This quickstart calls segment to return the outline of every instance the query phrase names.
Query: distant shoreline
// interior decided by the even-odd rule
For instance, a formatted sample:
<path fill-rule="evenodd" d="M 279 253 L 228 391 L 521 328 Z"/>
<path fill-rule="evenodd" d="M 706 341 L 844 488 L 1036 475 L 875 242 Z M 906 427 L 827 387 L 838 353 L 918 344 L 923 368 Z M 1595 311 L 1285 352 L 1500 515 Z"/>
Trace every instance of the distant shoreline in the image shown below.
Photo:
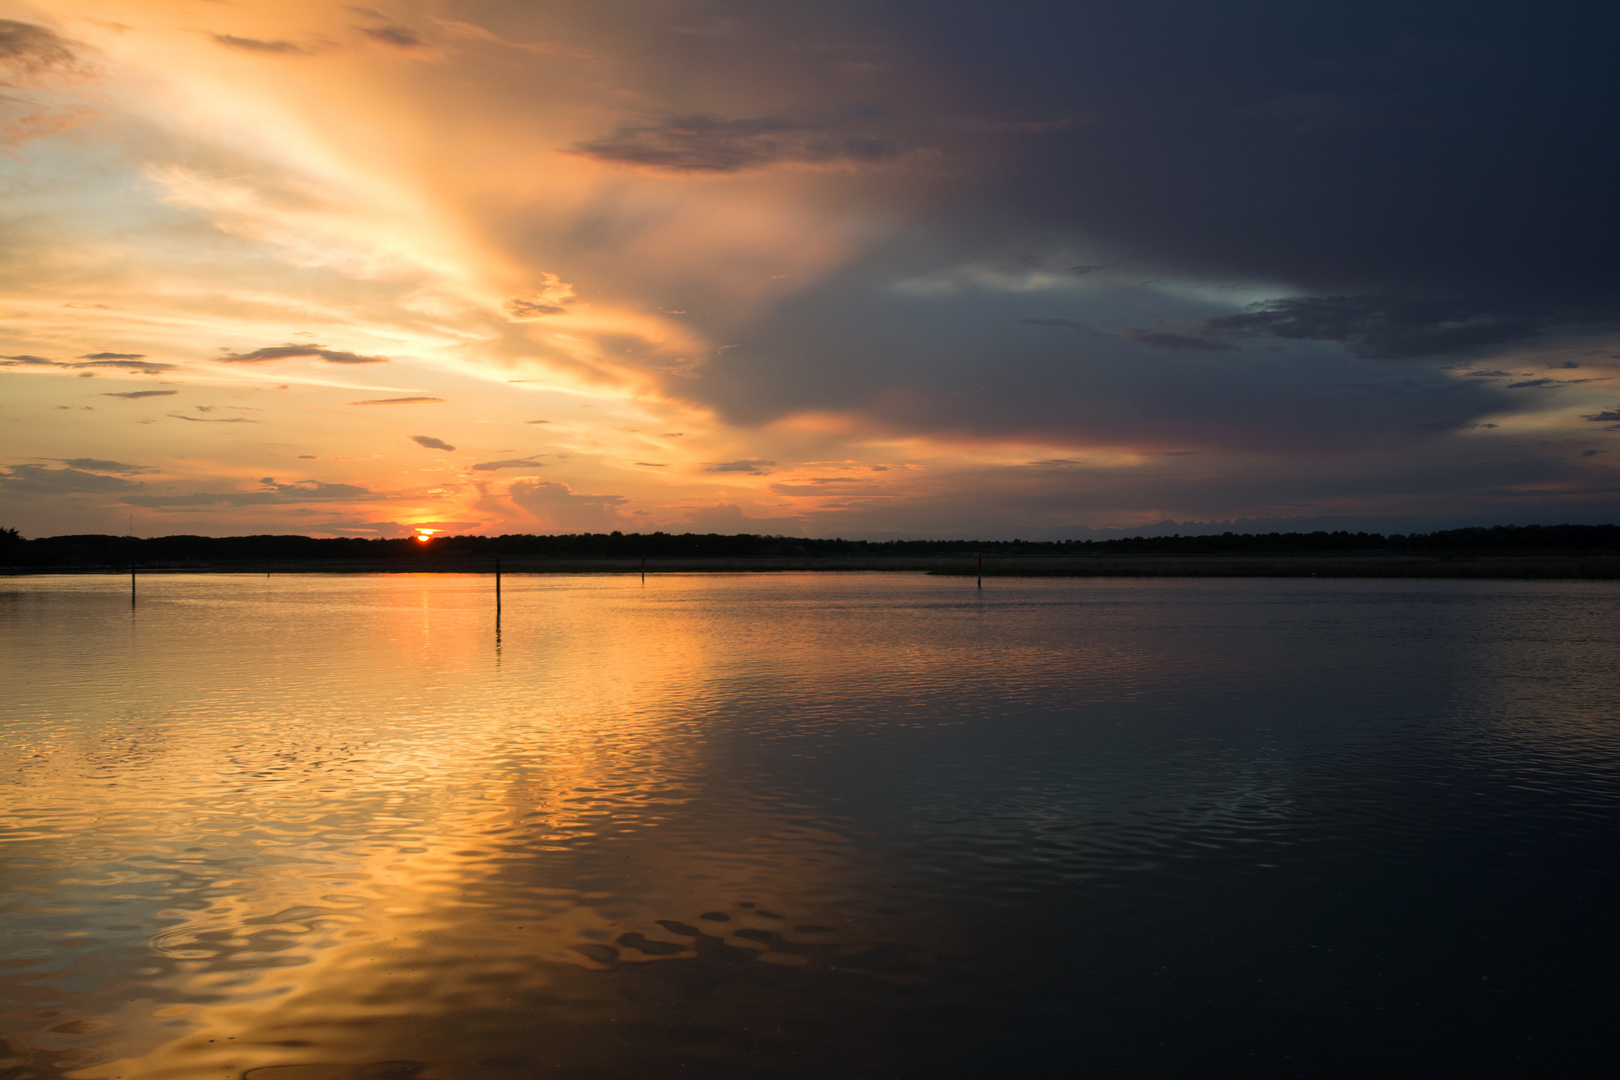
<path fill-rule="evenodd" d="M 98 534 L 23 539 L 15 529 L 0 529 L 0 575 L 51 573 L 199 572 L 232 574 L 291 573 L 469 573 L 564 574 L 829 572 L 910 572 L 951 576 L 1024 577 L 1264 577 L 1620 579 L 1620 525 L 1564 525 L 1460 529 L 1415 535 L 1353 533 L 1233 534 L 1058 541 L 914 540 L 875 541 L 740 534 L 649 533 L 459 535 L 385 539 L 311 537 L 297 535 L 124 537 Z"/>
<path fill-rule="evenodd" d="M 1287 578 L 1620 580 L 1620 553 L 1495 554 L 1471 552 L 1451 554 L 1284 555 L 1146 554 L 1051 556 L 986 555 L 982 571 L 985 578 L 1031 577 L 1060 578 L 1278 577 Z M 943 576 L 977 576 L 979 562 L 972 556 L 892 557 L 829 557 L 647 558 L 645 573 L 907 572 Z M 205 563 L 136 563 L 134 569 L 141 574 L 456 574 L 494 574 L 497 565 L 493 558 L 426 558 L 292 561 L 216 560 Z M 639 558 L 516 557 L 500 559 L 503 574 L 640 574 L 644 566 Z M 81 575 L 127 575 L 132 567 L 102 564 L 74 566 L 0 567 L 0 576 Z"/>

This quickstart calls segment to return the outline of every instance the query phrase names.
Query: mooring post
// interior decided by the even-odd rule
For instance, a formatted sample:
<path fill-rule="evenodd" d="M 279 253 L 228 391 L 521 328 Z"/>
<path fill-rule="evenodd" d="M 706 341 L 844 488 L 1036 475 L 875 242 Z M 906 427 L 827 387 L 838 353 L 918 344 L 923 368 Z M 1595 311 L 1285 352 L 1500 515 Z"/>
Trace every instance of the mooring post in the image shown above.
<path fill-rule="evenodd" d="M 646 556 L 644 552 L 641 555 L 641 580 L 643 584 L 645 583 L 646 567 Z"/>
<path fill-rule="evenodd" d="M 133 609 L 136 604 L 136 567 L 133 561 L 130 569 L 131 581 L 131 605 Z"/>
<path fill-rule="evenodd" d="M 495 562 L 495 591 L 497 632 L 499 632 L 499 625 L 501 614 L 501 562 L 498 558 Z"/>
<path fill-rule="evenodd" d="M 983 559 L 983 554 L 980 550 L 977 554 L 977 575 L 978 573 L 977 587 L 982 589 Z"/>

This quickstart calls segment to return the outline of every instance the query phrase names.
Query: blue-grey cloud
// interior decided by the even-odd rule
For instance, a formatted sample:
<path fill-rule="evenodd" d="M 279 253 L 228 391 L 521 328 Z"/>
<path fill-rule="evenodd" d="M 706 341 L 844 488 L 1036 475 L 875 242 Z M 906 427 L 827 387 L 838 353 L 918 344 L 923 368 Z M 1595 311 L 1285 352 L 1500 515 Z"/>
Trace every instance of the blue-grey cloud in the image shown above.
<path fill-rule="evenodd" d="M 429 396 L 411 396 L 405 397 L 382 399 L 373 399 L 351 402 L 347 404 L 364 406 L 442 403 L 447 399 Z"/>
<path fill-rule="evenodd" d="M 177 395 L 180 391 L 172 390 L 146 390 L 144 391 L 122 392 L 114 392 L 104 393 L 99 395 L 131 400 L 136 400 L 153 397 Z"/>
<path fill-rule="evenodd" d="M 1354 356 L 1394 359 L 1448 355 L 1525 339 L 1556 322 L 1551 316 L 1533 317 L 1494 310 L 1484 301 L 1440 300 L 1386 296 L 1289 297 L 1255 304 L 1241 313 L 1205 318 L 1200 325 L 1203 332 L 1230 336 L 1267 336 L 1285 339 L 1342 342 Z"/>
<path fill-rule="evenodd" d="M 507 459 L 505 460 L 493 461 L 474 464 L 471 468 L 475 471 L 497 471 L 510 468 L 536 468 L 543 467 L 543 463 L 529 459 Z"/>

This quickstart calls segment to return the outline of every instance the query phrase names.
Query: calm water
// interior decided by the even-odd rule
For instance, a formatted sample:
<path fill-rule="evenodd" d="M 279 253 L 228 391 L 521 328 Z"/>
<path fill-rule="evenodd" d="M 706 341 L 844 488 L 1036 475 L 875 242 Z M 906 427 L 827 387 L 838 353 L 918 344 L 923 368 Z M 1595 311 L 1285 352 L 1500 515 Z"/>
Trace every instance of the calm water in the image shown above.
<path fill-rule="evenodd" d="M 125 580 L 102 577 L 0 579 L 0 1039 L 0 1073 L 16 1078 L 326 1080 L 729 1077 L 1362 1076 L 1604 1076 L 1620 1013 L 1620 588 L 1613 583 L 1242 581 L 1019 581 L 808 573 L 800 576 L 506 577 L 499 640 L 489 577 L 149 576 L 132 614 Z"/>

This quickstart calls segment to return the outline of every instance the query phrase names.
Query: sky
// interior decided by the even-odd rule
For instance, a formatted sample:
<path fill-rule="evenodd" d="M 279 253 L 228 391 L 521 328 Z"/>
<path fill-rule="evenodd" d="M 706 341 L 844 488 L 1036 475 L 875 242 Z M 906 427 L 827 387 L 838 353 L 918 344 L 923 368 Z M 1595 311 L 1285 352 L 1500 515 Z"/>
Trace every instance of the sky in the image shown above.
<path fill-rule="evenodd" d="M 853 537 L 1060 538 L 1227 521 L 1296 528 L 1620 521 L 1620 101 L 1610 77 L 1620 9 L 1601 4 L 1153 3 L 404 2 L 375 8 L 298 0 L 0 2 L 0 523 L 32 536 L 72 533 L 383 535 L 661 530 Z"/>

